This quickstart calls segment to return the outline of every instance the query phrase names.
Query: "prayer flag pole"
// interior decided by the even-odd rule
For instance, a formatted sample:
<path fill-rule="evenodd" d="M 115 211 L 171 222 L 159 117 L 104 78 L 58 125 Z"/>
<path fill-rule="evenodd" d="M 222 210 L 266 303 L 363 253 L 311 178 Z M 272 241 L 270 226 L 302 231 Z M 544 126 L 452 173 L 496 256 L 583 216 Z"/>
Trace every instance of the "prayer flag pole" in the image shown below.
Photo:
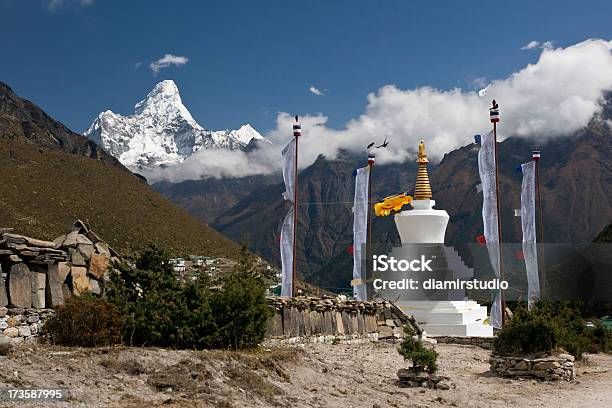
<path fill-rule="evenodd" d="M 291 296 L 296 297 L 296 257 L 297 235 L 298 211 L 298 142 L 301 135 L 301 126 L 298 121 L 298 117 L 296 114 L 295 119 L 295 123 L 293 126 L 293 135 L 295 138 L 295 156 L 294 179 L 294 192 L 293 203 L 294 207 L 293 240 L 292 274 L 292 291 Z"/>
<path fill-rule="evenodd" d="M 538 210 L 539 238 L 538 240 L 540 244 L 538 247 L 539 249 L 539 261 L 538 263 L 540 271 L 540 291 L 541 297 L 544 292 L 545 280 L 544 250 L 543 246 L 544 242 L 544 231 L 542 207 L 541 199 L 540 178 L 539 162 L 542 153 L 538 150 L 533 150 L 532 153 L 532 158 L 535 163 L 535 172 L 536 192 L 537 206 Z"/>
<path fill-rule="evenodd" d="M 497 124 L 500 120 L 499 115 L 499 107 L 496 101 L 493 99 L 490 111 L 490 120 L 493 125 L 494 146 L 495 158 L 495 174 L 496 194 L 497 216 L 497 222 L 499 246 L 499 260 L 500 280 L 503 281 L 505 277 L 503 265 L 502 234 L 501 211 L 499 193 L 499 172 L 497 136 Z M 500 292 L 501 297 L 502 317 L 502 328 L 506 320 L 505 311 L 505 297 L 503 291 Z"/>

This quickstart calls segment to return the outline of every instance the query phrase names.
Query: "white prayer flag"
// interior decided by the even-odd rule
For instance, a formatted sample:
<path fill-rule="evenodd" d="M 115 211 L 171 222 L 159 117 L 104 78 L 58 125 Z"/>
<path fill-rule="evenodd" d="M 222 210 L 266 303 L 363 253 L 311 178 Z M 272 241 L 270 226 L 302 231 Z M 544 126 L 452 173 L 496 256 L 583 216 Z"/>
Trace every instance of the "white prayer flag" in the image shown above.
<path fill-rule="evenodd" d="M 540 298 L 539 276 L 538 272 L 537 245 L 535 218 L 535 160 L 521 165 L 523 176 L 521 194 L 521 219 L 523 238 L 522 242 L 524 259 L 526 267 L 528 287 L 528 306 L 530 310 L 534 301 Z"/>
<path fill-rule="evenodd" d="M 360 301 L 366 301 L 367 297 L 363 265 L 365 262 L 365 248 L 367 240 L 368 195 L 370 166 L 366 166 L 358 169 L 355 179 L 355 190 L 353 212 L 354 210 L 354 220 L 353 231 L 354 235 L 353 252 L 354 263 L 353 268 L 353 282 L 361 282 L 353 285 L 353 293 L 355 298 Z"/>
<path fill-rule="evenodd" d="M 289 297 L 293 296 L 292 290 L 293 286 L 292 277 L 294 257 L 293 250 L 293 244 L 294 210 L 292 205 L 284 219 L 281 230 L 280 247 L 282 271 L 281 296 L 285 296 Z M 282 151 L 282 156 L 284 160 L 283 169 L 283 177 L 286 190 L 283 194 L 283 198 L 293 204 L 294 194 L 295 162 L 295 146 L 296 140 L 294 137 L 285 147 Z"/>
<path fill-rule="evenodd" d="M 478 155 L 479 172 L 483 191 L 483 204 L 482 213 L 484 229 L 484 234 L 490 261 L 494 272 L 497 278 L 500 279 L 500 259 L 499 246 L 500 244 L 498 226 L 497 200 L 496 183 L 495 140 L 492 131 L 482 136 L 480 149 Z M 501 291 L 495 295 L 491 310 L 490 321 L 491 326 L 501 329 L 502 323 Z"/>

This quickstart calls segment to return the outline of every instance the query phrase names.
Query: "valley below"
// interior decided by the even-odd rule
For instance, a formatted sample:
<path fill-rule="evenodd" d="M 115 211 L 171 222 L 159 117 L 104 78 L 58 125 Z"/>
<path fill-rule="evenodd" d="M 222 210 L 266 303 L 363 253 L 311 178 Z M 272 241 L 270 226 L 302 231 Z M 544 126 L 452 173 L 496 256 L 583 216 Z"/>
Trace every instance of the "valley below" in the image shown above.
<path fill-rule="evenodd" d="M 570 382 L 540 382 L 533 380 L 511 380 L 494 376 L 488 373 L 490 352 L 474 346 L 438 344 L 440 374 L 450 376 L 451 390 L 434 390 L 418 388 L 400 388 L 397 384 L 396 371 L 407 365 L 396 351 L 397 344 L 377 343 L 347 344 L 317 343 L 271 347 L 249 352 L 168 350 L 149 348 L 65 348 L 23 344 L 6 356 L 0 356 L 0 388 L 40 388 L 69 389 L 69 400 L 50 403 L 18 403 L 24 407 L 51 405 L 57 407 L 157 407 L 368 407 L 485 407 L 498 406 L 527 407 L 556 407 L 609 406 L 612 402 L 612 355 L 592 354 L 577 364 L 577 380 Z M 8 406 L 6 401 L 0 401 L 0 406 Z"/>

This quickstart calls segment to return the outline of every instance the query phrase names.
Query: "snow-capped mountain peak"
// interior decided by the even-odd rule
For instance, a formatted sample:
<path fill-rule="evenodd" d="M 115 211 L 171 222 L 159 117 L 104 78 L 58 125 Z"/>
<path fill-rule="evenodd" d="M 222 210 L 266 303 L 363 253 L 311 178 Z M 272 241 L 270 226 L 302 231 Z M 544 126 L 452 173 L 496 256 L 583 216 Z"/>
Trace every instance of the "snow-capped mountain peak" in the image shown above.
<path fill-rule="evenodd" d="M 183 103 L 177 85 L 171 80 L 164 80 L 156 85 L 143 100 L 135 105 L 134 114 L 125 117 L 108 110 L 99 114 L 90 127 L 83 134 L 97 143 L 127 166 L 133 168 L 152 167 L 179 163 L 192 154 L 203 149 L 244 150 L 252 139 L 268 141 L 247 123 L 237 130 L 210 131 L 205 129 L 197 123 Z"/>

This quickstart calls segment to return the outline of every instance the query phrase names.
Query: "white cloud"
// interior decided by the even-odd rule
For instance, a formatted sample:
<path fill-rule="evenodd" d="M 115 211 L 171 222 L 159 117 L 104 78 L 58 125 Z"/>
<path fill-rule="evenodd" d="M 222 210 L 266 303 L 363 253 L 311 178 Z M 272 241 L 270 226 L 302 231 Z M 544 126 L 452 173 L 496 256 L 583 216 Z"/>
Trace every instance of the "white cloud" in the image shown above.
<path fill-rule="evenodd" d="M 189 60 L 186 56 L 178 56 L 171 54 L 165 54 L 163 57 L 155 61 L 151 62 L 149 66 L 155 76 L 159 73 L 159 71 L 172 65 L 179 66 L 185 65 Z"/>
<path fill-rule="evenodd" d="M 491 81 L 487 89 L 487 98 L 480 98 L 477 91 L 459 89 L 441 90 L 431 87 L 403 90 L 393 85 L 387 85 L 368 95 L 365 112 L 347 123 L 343 129 L 332 129 L 326 125 L 327 117 L 321 114 L 301 116 L 302 136 L 300 140 L 300 166 L 309 166 L 320 153 L 333 159 L 341 148 L 365 154 L 365 148 L 370 141 L 382 142 L 386 136 L 390 142 L 388 149 L 377 149 L 377 163 L 400 161 L 413 157 L 420 140 L 424 139 L 431 159 L 438 160 L 447 152 L 472 142 L 474 134 L 485 132 L 491 127 L 488 115 L 491 99 L 495 98 L 500 105 L 501 121 L 498 127 L 500 139 L 512 135 L 544 139 L 568 134 L 586 125 L 593 115 L 601 111 L 602 91 L 612 90 L 612 41 L 589 40 L 565 48 L 543 49 L 537 62 L 529 65 L 505 78 Z M 195 155 L 179 167 L 166 169 L 164 176 L 158 172 L 157 176 L 165 178 L 179 174 L 181 179 L 198 178 L 202 175 L 241 175 L 263 173 L 279 170 L 281 163 L 280 149 L 292 138 L 293 114 L 280 112 L 277 116 L 276 128 L 265 135 L 275 143 L 251 155 L 215 152 L 206 152 L 203 156 Z"/>
<path fill-rule="evenodd" d="M 521 48 L 521 50 L 528 50 L 540 48 L 539 49 L 549 50 L 554 48 L 554 43 L 551 41 L 546 41 L 543 43 L 533 40 Z"/>
<path fill-rule="evenodd" d="M 533 49 L 539 47 L 540 43 L 537 41 L 533 40 L 524 46 L 520 48 L 522 49 L 520 50 L 528 50 Z"/>
<path fill-rule="evenodd" d="M 318 96 L 322 96 L 325 95 L 324 91 L 323 91 L 319 89 L 314 86 L 310 86 L 308 89 L 309 92 L 313 94 Z"/>
<path fill-rule="evenodd" d="M 143 63 L 141 61 L 137 61 L 139 62 L 135 62 L 133 65 L 133 68 L 136 69 L 140 68 L 141 67 Z"/>
<path fill-rule="evenodd" d="M 83 6 L 88 6 L 92 4 L 93 4 L 94 0 L 46 0 L 45 3 L 47 9 L 52 10 L 52 11 L 63 7 L 65 3 L 72 1 L 73 2 L 78 3 Z"/>

